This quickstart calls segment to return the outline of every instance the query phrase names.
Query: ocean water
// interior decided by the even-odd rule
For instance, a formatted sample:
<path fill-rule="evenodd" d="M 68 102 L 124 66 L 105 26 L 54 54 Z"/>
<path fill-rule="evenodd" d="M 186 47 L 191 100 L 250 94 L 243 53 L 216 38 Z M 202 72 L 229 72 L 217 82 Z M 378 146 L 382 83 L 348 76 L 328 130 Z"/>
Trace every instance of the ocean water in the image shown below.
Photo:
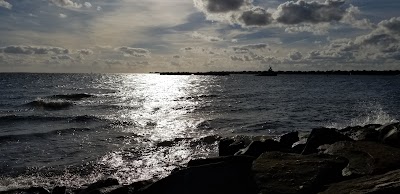
<path fill-rule="evenodd" d="M 346 76 L 306 75 L 279 75 L 275 77 L 260 77 L 248 75 L 215 76 L 136 74 L 11 74 L 1 73 L 0 79 L 0 190 L 38 185 L 48 187 L 59 185 L 75 187 L 107 177 L 114 177 L 127 184 L 140 180 L 163 177 L 179 166 L 183 166 L 191 159 L 217 155 L 217 143 L 212 139 L 213 135 L 227 136 L 240 135 L 264 135 L 275 136 L 294 130 L 307 132 L 319 126 L 341 128 L 348 126 L 363 125 L 374 123 L 383 124 L 399 121 L 400 117 L 400 76 Z"/>

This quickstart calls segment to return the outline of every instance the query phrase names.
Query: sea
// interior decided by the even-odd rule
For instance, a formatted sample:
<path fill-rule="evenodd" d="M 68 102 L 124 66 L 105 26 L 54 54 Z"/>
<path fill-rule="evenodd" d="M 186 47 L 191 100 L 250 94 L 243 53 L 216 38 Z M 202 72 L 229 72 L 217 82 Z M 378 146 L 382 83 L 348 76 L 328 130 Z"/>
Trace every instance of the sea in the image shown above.
<path fill-rule="evenodd" d="M 239 75 L 223 76 L 189 75 L 128 74 L 44 74 L 22 73 L 0 73 L 0 191 L 16 188 L 35 186 L 50 187 L 61 185 L 76 187 L 91 183 L 97 180 L 112 177 L 118 179 L 123 185 L 142 180 L 163 178 L 176 168 L 183 167 L 192 159 L 216 156 L 218 151 L 217 136 L 266 136 L 277 137 L 282 134 L 293 131 L 308 132 L 317 127 L 332 127 L 340 129 L 349 126 L 372 124 L 387 124 L 400 120 L 400 76 L 334 75 L 286 75 L 270 76 Z"/>

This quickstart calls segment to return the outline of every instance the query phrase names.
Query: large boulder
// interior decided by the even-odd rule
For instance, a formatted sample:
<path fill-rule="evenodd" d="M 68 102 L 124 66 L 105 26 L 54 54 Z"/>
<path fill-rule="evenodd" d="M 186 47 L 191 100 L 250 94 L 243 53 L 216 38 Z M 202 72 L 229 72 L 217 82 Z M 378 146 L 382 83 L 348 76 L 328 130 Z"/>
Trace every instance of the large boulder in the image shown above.
<path fill-rule="evenodd" d="M 302 153 L 304 155 L 318 152 L 318 147 L 325 144 L 332 144 L 339 141 L 351 141 L 353 140 L 349 137 L 340 133 L 338 130 L 331 128 L 316 128 L 311 131 L 311 132 L 307 140 L 306 145 Z"/>
<path fill-rule="evenodd" d="M 400 123 L 392 123 L 394 124 L 389 124 L 381 127 L 381 128 L 378 129 L 379 133 L 379 139 L 384 143 L 394 147 L 400 147 Z"/>
<path fill-rule="evenodd" d="M 381 175 L 369 176 L 362 177 L 337 183 L 330 185 L 326 191 L 319 193 L 322 194 L 329 194 L 348 193 L 352 193 L 375 194 L 396 194 L 400 193 L 400 170 L 394 170 L 396 171 L 391 171 Z"/>
<path fill-rule="evenodd" d="M 107 178 L 109 179 L 100 180 L 94 183 L 89 185 L 85 188 L 79 192 L 79 194 L 83 194 L 96 193 L 102 188 L 104 188 L 119 185 L 119 181 L 117 179 L 111 178 Z"/>
<path fill-rule="evenodd" d="M 218 145 L 219 155 L 220 156 L 226 156 L 233 155 L 239 150 L 243 148 L 244 148 L 244 142 L 240 141 L 236 141 L 232 138 L 224 138 L 220 140 Z"/>
<path fill-rule="evenodd" d="M 289 153 L 275 152 L 266 152 L 256 159 L 253 163 L 252 169 L 254 174 L 255 181 L 259 189 L 259 193 L 264 194 L 270 193 L 277 194 L 286 194 L 297 193 L 302 194 L 315 193 L 319 191 L 323 185 L 341 180 L 342 180 L 342 170 L 347 164 L 347 160 L 343 158 L 329 155 L 319 155 L 315 154 L 309 155 L 305 155 Z"/>
<path fill-rule="evenodd" d="M 294 143 L 299 141 L 299 132 L 297 131 L 293 132 L 291 132 L 283 135 L 280 137 L 280 141 L 279 141 L 282 145 L 283 146 L 287 148 L 292 148 L 292 146 Z"/>
<path fill-rule="evenodd" d="M 388 171 L 396 169 L 400 169 L 400 149 L 395 148 L 379 143 L 375 142 L 361 141 L 357 141 L 351 142 L 346 141 L 342 142 L 338 142 L 331 145 L 323 152 L 326 154 L 341 156 L 346 158 L 350 161 L 348 165 L 343 171 L 343 176 L 360 176 L 364 175 L 384 173 Z"/>
<path fill-rule="evenodd" d="M 340 130 L 341 133 L 345 135 L 350 137 L 352 139 L 358 141 L 379 141 L 379 133 L 377 129 L 382 126 L 378 124 L 368 124 L 370 125 L 361 126 L 347 127 L 343 129 Z"/>
<path fill-rule="evenodd" d="M 249 193 L 248 194 L 256 193 L 256 188 L 251 175 L 251 166 L 254 158 L 241 156 L 230 156 L 232 157 L 221 158 L 213 160 L 192 162 L 190 167 L 180 170 L 140 190 L 138 193 L 143 194 L 186 194 L 190 193 L 193 194 L 220 194 L 222 193 L 237 194 Z"/>
<path fill-rule="evenodd" d="M 269 151 L 282 151 L 285 149 L 279 142 L 269 139 L 268 139 L 264 141 L 254 141 L 250 143 L 247 147 L 234 154 L 237 155 L 243 155 L 257 157 L 261 155 L 263 153 Z"/>

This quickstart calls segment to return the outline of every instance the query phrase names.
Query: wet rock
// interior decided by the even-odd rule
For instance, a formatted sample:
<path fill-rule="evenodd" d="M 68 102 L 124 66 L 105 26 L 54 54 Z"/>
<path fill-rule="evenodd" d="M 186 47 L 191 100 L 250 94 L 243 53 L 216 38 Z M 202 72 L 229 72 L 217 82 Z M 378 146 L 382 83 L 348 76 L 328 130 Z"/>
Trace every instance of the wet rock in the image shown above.
<path fill-rule="evenodd" d="M 270 139 L 263 141 L 254 141 L 250 143 L 247 147 L 243 149 L 238 151 L 235 155 L 244 155 L 256 157 L 260 156 L 263 153 L 269 151 L 278 151 L 283 150 L 283 146 L 278 142 Z"/>
<path fill-rule="evenodd" d="M 53 188 L 51 194 L 66 194 L 66 187 L 64 186 L 57 186 Z"/>
<path fill-rule="evenodd" d="M 104 187 L 96 189 L 93 190 L 88 193 L 90 194 L 126 194 L 131 193 L 135 190 L 134 189 L 133 187 L 117 185 L 113 185 L 115 186 Z"/>
<path fill-rule="evenodd" d="M 378 124 L 369 124 L 371 125 L 362 126 L 348 127 L 341 130 L 339 131 L 343 134 L 349 137 L 354 140 L 359 141 L 379 141 L 379 133 L 377 129 L 382 126 Z"/>
<path fill-rule="evenodd" d="M 350 142 L 345 141 L 343 142 L 337 142 L 331 145 L 324 153 L 334 155 L 345 157 L 350 161 L 346 168 L 343 169 L 343 176 L 359 176 L 364 175 L 384 173 L 396 169 L 400 169 L 400 149 L 395 148 L 382 144 L 375 142 L 362 141 L 358 141 Z"/>
<path fill-rule="evenodd" d="M 340 133 L 335 129 L 331 128 L 316 128 L 311 131 L 311 132 L 307 140 L 307 142 L 302 154 L 306 154 L 317 153 L 318 151 L 318 147 L 325 144 L 332 144 L 339 141 L 351 141 L 353 140 L 349 137 Z"/>
<path fill-rule="evenodd" d="M 261 194 L 274 193 L 284 194 L 297 193 L 305 194 L 318 192 L 322 187 L 323 185 L 341 180 L 342 180 L 342 170 L 347 164 L 347 160 L 343 158 L 329 155 L 319 155 L 315 154 L 309 155 L 303 155 L 290 153 L 274 152 L 266 152 L 256 159 L 253 163 L 252 169 L 254 174 L 254 178 Z"/>
<path fill-rule="evenodd" d="M 297 144 L 293 146 L 292 149 L 293 153 L 296 153 L 301 154 L 304 149 L 306 145 L 307 144 Z"/>
<path fill-rule="evenodd" d="M 188 167 L 192 167 L 206 165 L 218 163 L 222 162 L 231 163 L 236 163 L 240 164 L 241 163 L 245 163 L 251 160 L 257 159 L 255 157 L 247 156 L 223 156 L 221 157 L 209 158 L 201 159 L 197 159 L 189 161 L 187 165 Z"/>
<path fill-rule="evenodd" d="M 283 146 L 284 146 L 288 148 L 292 148 L 292 146 L 295 142 L 299 141 L 299 132 L 297 131 L 293 132 L 291 132 L 283 135 L 280 137 L 280 141 L 279 141 L 282 145 Z"/>
<path fill-rule="evenodd" d="M 396 194 L 400 193 L 400 170 L 396 170 L 394 171 L 390 171 L 385 174 L 372 176 L 367 176 L 359 178 L 332 184 L 326 191 L 319 193 L 322 194 L 329 194 L 348 193 L 352 193 L 375 194 Z"/>
<path fill-rule="evenodd" d="M 225 156 L 234 155 L 236 152 L 245 147 L 245 142 L 242 140 L 237 140 L 230 138 L 224 138 L 219 141 L 218 150 L 219 148 L 219 156 Z"/>
<path fill-rule="evenodd" d="M 32 187 L 28 188 L 24 188 L 16 189 L 5 191 L 0 191 L 1 194 L 50 194 L 50 192 L 46 189 L 42 187 Z"/>
<path fill-rule="evenodd" d="M 98 191 L 94 191 L 99 189 L 112 186 L 119 185 L 119 183 L 117 179 L 111 178 L 107 178 L 109 179 L 101 180 L 100 180 L 90 185 L 79 192 L 79 194 L 87 194 L 93 192 L 95 192 L 94 193 Z"/>
<path fill-rule="evenodd" d="M 251 176 L 251 167 L 253 158 L 243 157 L 227 157 L 232 159 L 218 161 L 216 160 L 208 164 L 203 161 L 200 165 L 194 165 L 192 162 L 192 166 L 174 173 L 165 178 L 158 181 L 140 190 L 138 193 L 145 194 L 189 194 L 187 193 L 196 194 L 222 194 L 220 193 L 239 194 L 247 193 L 249 194 L 256 193 L 255 186 Z"/>
<path fill-rule="evenodd" d="M 394 124 L 389 124 L 381 127 L 381 128 L 377 129 L 379 130 L 379 139 L 384 143 L 394 147 L 400 147 L 400 123 L 392 123 Z"/>

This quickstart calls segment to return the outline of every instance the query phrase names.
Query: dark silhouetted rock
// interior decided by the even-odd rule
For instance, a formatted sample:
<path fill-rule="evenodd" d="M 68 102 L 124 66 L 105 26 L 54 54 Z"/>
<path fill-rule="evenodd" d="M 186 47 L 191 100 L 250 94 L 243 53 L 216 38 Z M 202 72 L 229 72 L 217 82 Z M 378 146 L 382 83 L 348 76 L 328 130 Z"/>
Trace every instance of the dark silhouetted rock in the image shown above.
<path fill-rule="evenodd" d="M 66 187 L 64 186 L 57 186 L 53 188 L 51 194 L 65 194 L 66 192 Z"/>
<path fill-rule="evenodd" d="M 219 140 L 219 156 L 228 156 L 233 155 L 241 149 L 245 148 L 246 144 L 244 140 L 238 139 L 226 138 Z"/>
<path fill-rule="evenodd" d="M 115 186 L 104 187 L 96 189 L 90 191 L 89 194 L 126 194 L 131 193 L 135 190 L 134 189 L 133 187 L 118 185 L 113 185 Z"/>
<path fill-rule="evenodd" d="M 307 144 L 297 144 L 293 146 L 292 149 L 293 153 L 301 154 L 304 149 L 306 145 Z"/>
<path fill-rule="evenodd" d="M 248 161 L 256 159 L 255 157 L 247 156 L 221 156 L 223 157 L 218 157 L 201 159 L 197 159 L 189 161 L 187 165 L 189 167 L 193 167 L 197 166 L 206 165 L 223 162 L 230 163 L 235 163 L 239 164 L 248 162 Z"/>
<path fill-rule="evenodd" d="M 119 185 L 119 183 L 117 179 L 111 178 L 107 178 L 109 179 L 101 180 L 100 180 L 90 185 L 79 192 L 79 194 L 87 194 L 92 192 L 96 192 L 93 190 L 100 190 L 98 189 L 112 186 Z"/>
<path fill-rule="evenodd" d="M 343 175 L 348 176 L 359 176 L 364 175 L 384 173 L 396 169 L 400 169 L 400 149 L 395 148 L 382 144 L 374 142 L 362 141 L 357 141 L 351 142 L 346 141 L 342 142 L 338 142 L 330 146 L 324 153 L 329 154 L 340 156 L 347 158 L 349 162 L 348 166 L 343 170 Z"/>
<path fill-rule="evenodd" d="M 377 129 L 379 130 L 379 139 L 384 143 L 394 147 L 400 147 L 400 123 L 392 123 L 394 124 L 389 124 L 381 127 L 381 128 Z"/>
<path fill-rule="evenodd" d="M 276 194 L 284 194 L 296 193 L 303 194 L 316 193 L 326 184 L 342 180 L 342 169 L 347 165 L 347 161 L 345 158 L 327 155 L 319 155 L 315 154 L 309 155 L 303 155 L 290 153 L 274 152 L 266 152 L 256 159 L 253 163 L 252 169 L 254 174 L 254 178 L 261 194 L 273 193 Z"/>
<path fill-rule="evenodd" d="M 50 194 L 50 192 L 46 189 L 42 187 L 29 187 L 31 188 L 26 188 L 14 189 L 6 191 L 0 191 L 1 194 Z"/>
<path fill-rule="evenodd" d="M 340 133 L 335 129 L 329 128 L 316 128 L 311 131 L 311 132 L 307 140 L 307 142 L 302 154 L 306 154 L 317 153 L 318 151 L 318 147 L 325 144 L 332 144 L 339 141 L 351 141 L 353 140 L 349 137 Z"/>
<path fill-rule="evenodd" d="M 280 141 L 279 141 L 282 145 L 283 146 L 287 147 L 288 148 L 292 148 L 292 146 L 295 142 L 299 141 L 299 135 L 298 131 L 294 131 L 296 132 L 291 132 L 283 135 L 280 137 Z"/>
<path fill-rule="evenodd" d="M 235 155 L 244 155 L 256 157 L 260 156 L 263 153 L 269 151 L 281 151 L 285 148 L 278 142 L 270 139 L 268 139 L 264 141 L 254 141 L 249 145 L 245 148 L 237 152 Z"/>
<path fill-rule="evenodd" d="M 395 170 L 382 175 L 368 176 L 358 178 L 337 183 L 331 184 L 328 189 L 320 194 L 330 194 L 347 193 L 380 194 L 400 194 L 400 170 Z"/>
<path fill-rule="evenodd" d="M 378 124 L 371 124 L 361 127 L 363 126 L 348 127 L 341 130 L 339 131 L 343 134 L 349 137 L 354 140 L 359 141 L 379 141 L 379 133 L 377 129 L 382 126 Z"/>
<path fill-rule="evenodd" d="M 140 190 L 138 193 L 145 194 L 222 194 L 220 193 L 239 194 L 247 193 L 249 194 L 256 193 L 255 186 L 251 174 L 251 167 L 253 158 L 249 157 L 233 156 L 219 162 L 189 167 L 176 172 Z"/>

